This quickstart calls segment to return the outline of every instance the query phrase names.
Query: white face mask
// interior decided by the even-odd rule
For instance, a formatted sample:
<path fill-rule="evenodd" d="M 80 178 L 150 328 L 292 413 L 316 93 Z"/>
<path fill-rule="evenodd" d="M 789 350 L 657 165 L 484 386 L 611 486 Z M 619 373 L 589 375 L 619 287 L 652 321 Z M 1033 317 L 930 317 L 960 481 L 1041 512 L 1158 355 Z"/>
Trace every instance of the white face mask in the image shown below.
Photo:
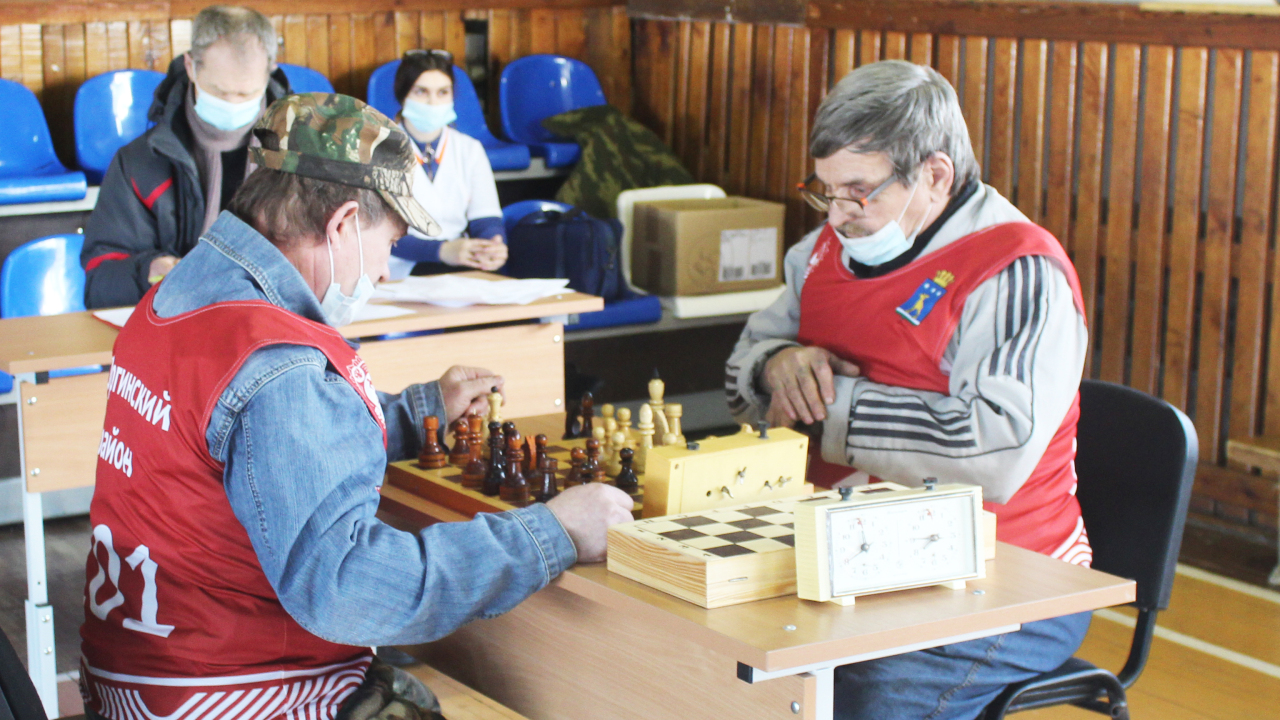
<path fill-rule="evenodd" d="M 242 128 L 250 124 L 257 118 L 262 102 L 262 95 L 240 103 L 233 103 L 216 97 L 199 87 L 197 82 L 197 95 L 194 109 L 197 115 L 205 122 L 220 130 L 229 131 Z"/>
<path fill-rule="evenodd" d="M 357 213 L 355 219 L 360 259 L 360 275 L 352 296 L 347 296 L 341 290 L 340 284 L 336 281 L 331 240 L 326 237 L 331 268 L 331 282 L 321 303 L 321 310 L 327 322 L 332 326 L 339 327 L 350 324 L 375 293 L 375 286 L 364 272 L 363 249 L 360 221 Z"/>
<path fill-rule="evenodd" d="M 837 238 L 848 255 L 859 264 L 872 267 L 886 263 L 900 256 L 913 246 L 914 240 L 920 229 L 919 225 L 909 238 L 903 230 L 900 224 L 918 186 L 918 181 L 913 185 L 911 193 L 898 219 L 891 221 L 880 229 L 868 235 L 855 238 L 846 237 L 833 227 Z M 932 202 L 924 214 L 927 219 Z"/>

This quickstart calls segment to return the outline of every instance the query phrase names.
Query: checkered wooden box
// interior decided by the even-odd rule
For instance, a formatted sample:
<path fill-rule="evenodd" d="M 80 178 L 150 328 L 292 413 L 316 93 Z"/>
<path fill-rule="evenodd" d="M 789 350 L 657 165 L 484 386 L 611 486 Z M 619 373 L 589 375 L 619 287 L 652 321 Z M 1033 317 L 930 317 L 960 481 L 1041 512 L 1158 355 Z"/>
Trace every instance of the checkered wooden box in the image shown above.
<path fill-rule="evenodd" d="M 835 497 L 836 493 L 823 493 L 818 496 L 802 496 L 717 509 L 651 518 L 613 526 L 608 533 L 608 570 L 706 608 L 713 608 L 796 593 L 793 509 L 796 503 L 816 497 Z"/>

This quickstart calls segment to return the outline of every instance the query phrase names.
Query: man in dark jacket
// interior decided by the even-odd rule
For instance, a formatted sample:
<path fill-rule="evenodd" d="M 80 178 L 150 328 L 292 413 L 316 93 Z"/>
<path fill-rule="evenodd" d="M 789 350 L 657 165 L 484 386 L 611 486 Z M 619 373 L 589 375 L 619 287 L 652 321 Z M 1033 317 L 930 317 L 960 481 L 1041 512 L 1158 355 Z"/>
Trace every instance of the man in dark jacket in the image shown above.
<path fill-rule="evenodd" d="M 191 50 L 171 62 L 166 79 L 158 87 L 147 116 L 156 126 L 118 151 L 103 180 L 97 204 L 86 225 L 82 263 L 86 271 L 85 303 L 91 308 L 133 305 L 195 245 L 198 238 L 230 201 L 246 175 L 250 129 L 266 107 L 289 92 L 288 80 L 275 65 L 277 39 L 270 21 L 254 9 L 214 5 L 201 11 L 193 21 Z"/>

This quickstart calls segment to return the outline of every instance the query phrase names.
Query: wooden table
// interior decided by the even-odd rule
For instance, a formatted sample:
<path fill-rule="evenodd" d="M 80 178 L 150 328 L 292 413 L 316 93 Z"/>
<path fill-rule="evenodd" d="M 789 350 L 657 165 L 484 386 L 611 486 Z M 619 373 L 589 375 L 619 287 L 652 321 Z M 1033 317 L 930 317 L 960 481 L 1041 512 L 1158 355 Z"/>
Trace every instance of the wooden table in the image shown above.
<path fill-rule="evenodd" d="M 0 320 L 0 369 L 15 376 L 14 390 L 0 397 L 0 404 L 14 404 L 17 409 L 20 467 L 24 480 L 23 509 L 28 585 L 26 612 L 29 668 L 49 717 L 57 717 L 56 666 L 52 610 L 48 603 L 41 493 L 93 485 L 106 402 L 107 372 L 49 379 L 50 371 L 110 363 L 117 329 L 85 312 Z M 507 385 L 506 412 L 513 416 L 556 412 L 564 403 L 564 324 L 568 316 L 603 309 L 602 299 L 568 291 L 527 305 L 478 306 L 454 309 L 423 305 L 402 305 L 414 313 L 384 320 L 357 323 L 341 328 L 346 337 L 363 339 L 361 351 L 379 390 L 396 393 L 411 383 L 434 379 L 454 363 L 486 367 L 504 376 Z M 469 272 L 461 275 L 486 279 L 502 279 L 489 273 Z M 441 331 L 433 334 L 403 336 L 423 331 Z"/>
<path fill-rule="evenodd" d="M 1001 543 L 984 579 L 970 582 L 964 590 L 925 588 L 860 598 L 854 607 L 804 601 L 792 596 L 708 610 L 608 572 L 602 564 L 576 566 L 503 617 L 471 623 L 446 639 L 406 650 L 492 698 L 535 720 L 567 720 L 575 718 L 696 719 L 831 718 L 833 669 L 841 665 L 1017 630 L 1024 623 L 1131 602 L 1135 596 L 1134 582 L 1069 564 Z M 385 487 L 382 510 L 406 524 L 464 520 L 468 514 L 418 497 L 403 488 Z M 561 416 L 516 421 L 525 435 L 556 428 Z"/>

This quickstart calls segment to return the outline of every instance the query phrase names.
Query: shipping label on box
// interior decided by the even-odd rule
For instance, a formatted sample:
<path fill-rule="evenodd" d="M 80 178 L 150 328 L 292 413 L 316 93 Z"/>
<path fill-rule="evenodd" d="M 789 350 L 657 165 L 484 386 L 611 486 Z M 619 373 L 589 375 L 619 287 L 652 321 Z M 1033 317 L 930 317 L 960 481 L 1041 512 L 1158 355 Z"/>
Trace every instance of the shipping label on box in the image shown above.
<path fill-rule="evenodd" d="M 778 267 L 776 261 L 778 254 L 778 232 L 776 227 L 747 229 L 729 229 L 721 231 L 720 238 L 719 274 L 720 282 L 731 282 L 749 280 L 776 279 L 778 275 Z"/>

